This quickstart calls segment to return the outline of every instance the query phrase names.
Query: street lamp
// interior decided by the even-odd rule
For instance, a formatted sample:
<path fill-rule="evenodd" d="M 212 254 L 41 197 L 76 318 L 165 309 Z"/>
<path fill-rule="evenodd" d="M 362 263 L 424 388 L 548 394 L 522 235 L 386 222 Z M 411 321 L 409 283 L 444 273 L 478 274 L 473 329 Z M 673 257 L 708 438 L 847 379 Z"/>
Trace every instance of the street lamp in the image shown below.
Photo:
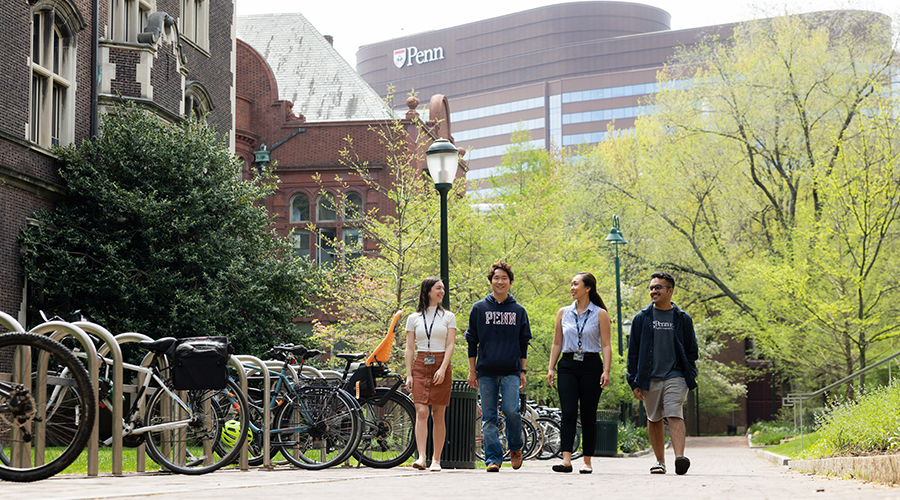
<path fill-rule="evenodd" d="M 264 140 L 261 144 L 260 150 L 254 151 L 254 159 L 258 166 L 258 170 L 261 172 L 263 168 L 267 167 L 270 160 L 270 151 L 266 149 L 268 148 Z"/>
<path fill-rule="evenodd" d="M 620 264 L 618 246 L 627 243 L 619 229 L 619 219 L 617 215 L 613 215 L 613 226 L 605 240 L 615 246 L 616 251 L 615 256 L 616 299 L 617 305 L 618 348 L 619 355 L 623 356 L 623 328 L 622 317 L 621 294 L 620 271 Z M 620 418 L 624 419 L 625 402 L 620 409 Z M 629 334 L 630 332 L 630 324 L 629 326 Z"/>
<path fill-rule="evenodd" d="M 622 319 L 621 296 L 620 271 L 620 264 L 618 247 L 627 243 L 619 229 L 619 219 L 617 215 L 613 215 L 613 226 L 605 240 L 615 246 L 616 251 L 615 256 L 616 297 L 617 303 L 618 346 L 618 350 L 620 357 L 623 353 L 623 330 Z"/>
<path fill-rule="evenodd" d="M 455 178 L 459 163 L 459 150 L 448 140 L 442 138 L 434 141 L 425 153 L 428 169 L 437 190 L 441 196 L 441 276 L 445 289 L 442 305 L 445 309 L 449 309 L 450 286 L 449 281 L 449 268 L 447 206 L 447 195 Z"/>

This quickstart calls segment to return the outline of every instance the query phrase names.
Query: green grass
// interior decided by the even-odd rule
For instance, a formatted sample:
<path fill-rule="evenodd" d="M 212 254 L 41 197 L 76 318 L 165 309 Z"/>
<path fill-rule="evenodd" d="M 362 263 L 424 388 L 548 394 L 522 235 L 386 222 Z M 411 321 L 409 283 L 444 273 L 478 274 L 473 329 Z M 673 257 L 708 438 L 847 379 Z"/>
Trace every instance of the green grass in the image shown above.
<path fill-rule="evenodd" d="M 751 437 L 751 441 L 754 446 L 766 446 L 779 444 L 784 438 L 793 436 L 794 432 L 793 424 L 773 422 L 760 422 L 752 424 L 748 431 Z"/>
<path fill-rule="evenodd" d="M 62 472 L 64 474 L 86 474 L 88 461 L 87 459 L 88 453 L 86 448 L 73 463 Z M 137 472 L 136 464 L 137 452 L 137 448 L 123 448 L 123 472 Z M 99 473 L 112 473 L 112 448 L 99 448 Z M 158 471 L 161 467 L 148 457 L 145 459 L 145 471 Z"/>
<path fill-rule="evenodd" d="M 767 447 L 766 450 L 767 451 L 793 459 L 801 458 L 800 439 L 801 438 L 797 437 L 790 441 L 772 446 Z M 819 440 L 819 432 L 808 433 L 803 435 L 803 451 L 807 450 Z"/>
<path fill-rule="evenodd" d="M 900 452 L 900 386 L 890 385 L 870 391 L 854 402 L 847 402 L 835 405 L 819 419 L 818 440 L 801 454 L 803 458 L 821 458 L 839 456 L 857 456 Z"/>

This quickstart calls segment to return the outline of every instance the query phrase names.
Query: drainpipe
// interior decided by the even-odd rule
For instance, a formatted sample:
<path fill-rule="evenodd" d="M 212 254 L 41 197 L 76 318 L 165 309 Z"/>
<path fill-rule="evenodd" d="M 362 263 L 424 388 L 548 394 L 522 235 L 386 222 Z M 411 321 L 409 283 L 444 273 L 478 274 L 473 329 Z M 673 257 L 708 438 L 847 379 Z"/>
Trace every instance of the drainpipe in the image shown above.
<path fill-rule="evenodd" d="M 92 11 L 92 22 L 93 26 L 92 45 L 92 62 L 91 85 L 91 105 L 90 128 L 90 135 L 92 140 L 97 136 L 98 124 L 98 102 L 100 77 L 99 52 L 99 0 L 93 0 Z"/>

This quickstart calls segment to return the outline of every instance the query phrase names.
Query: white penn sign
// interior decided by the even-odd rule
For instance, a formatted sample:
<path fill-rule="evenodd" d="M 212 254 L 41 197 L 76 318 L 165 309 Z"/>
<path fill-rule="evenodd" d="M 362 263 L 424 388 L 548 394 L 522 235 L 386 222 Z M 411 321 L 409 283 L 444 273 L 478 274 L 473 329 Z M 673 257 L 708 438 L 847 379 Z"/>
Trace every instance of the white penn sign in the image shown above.
<path fill-rule="evenodd" d="M 404 66 L 411 66 L 414 64 L 423 64 L 444 59 L 443 48 L 439 47 L 431 49 L 421 50 L 414 46 L 404 48 L 393 50 L 393 60 L 395 65 L 398 69 Z"/>

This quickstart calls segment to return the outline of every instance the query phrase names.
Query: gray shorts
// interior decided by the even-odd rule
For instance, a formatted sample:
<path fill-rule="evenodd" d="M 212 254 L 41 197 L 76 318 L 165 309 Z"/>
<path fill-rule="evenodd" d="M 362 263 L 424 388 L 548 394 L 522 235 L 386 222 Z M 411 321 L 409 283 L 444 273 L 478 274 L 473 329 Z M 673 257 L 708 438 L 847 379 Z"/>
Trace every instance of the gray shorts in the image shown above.
<path fill-rule="evenodd" d="M 674 417 L 683 419 L 683 406 L 687 398 L 688 390 L 684 377 L 675 377 L 667 380 L 650 381 L 649 390 L 643 391 L 644 403 L 648 419 L 652 422 L 656 422 L 668 417 Z"/>

